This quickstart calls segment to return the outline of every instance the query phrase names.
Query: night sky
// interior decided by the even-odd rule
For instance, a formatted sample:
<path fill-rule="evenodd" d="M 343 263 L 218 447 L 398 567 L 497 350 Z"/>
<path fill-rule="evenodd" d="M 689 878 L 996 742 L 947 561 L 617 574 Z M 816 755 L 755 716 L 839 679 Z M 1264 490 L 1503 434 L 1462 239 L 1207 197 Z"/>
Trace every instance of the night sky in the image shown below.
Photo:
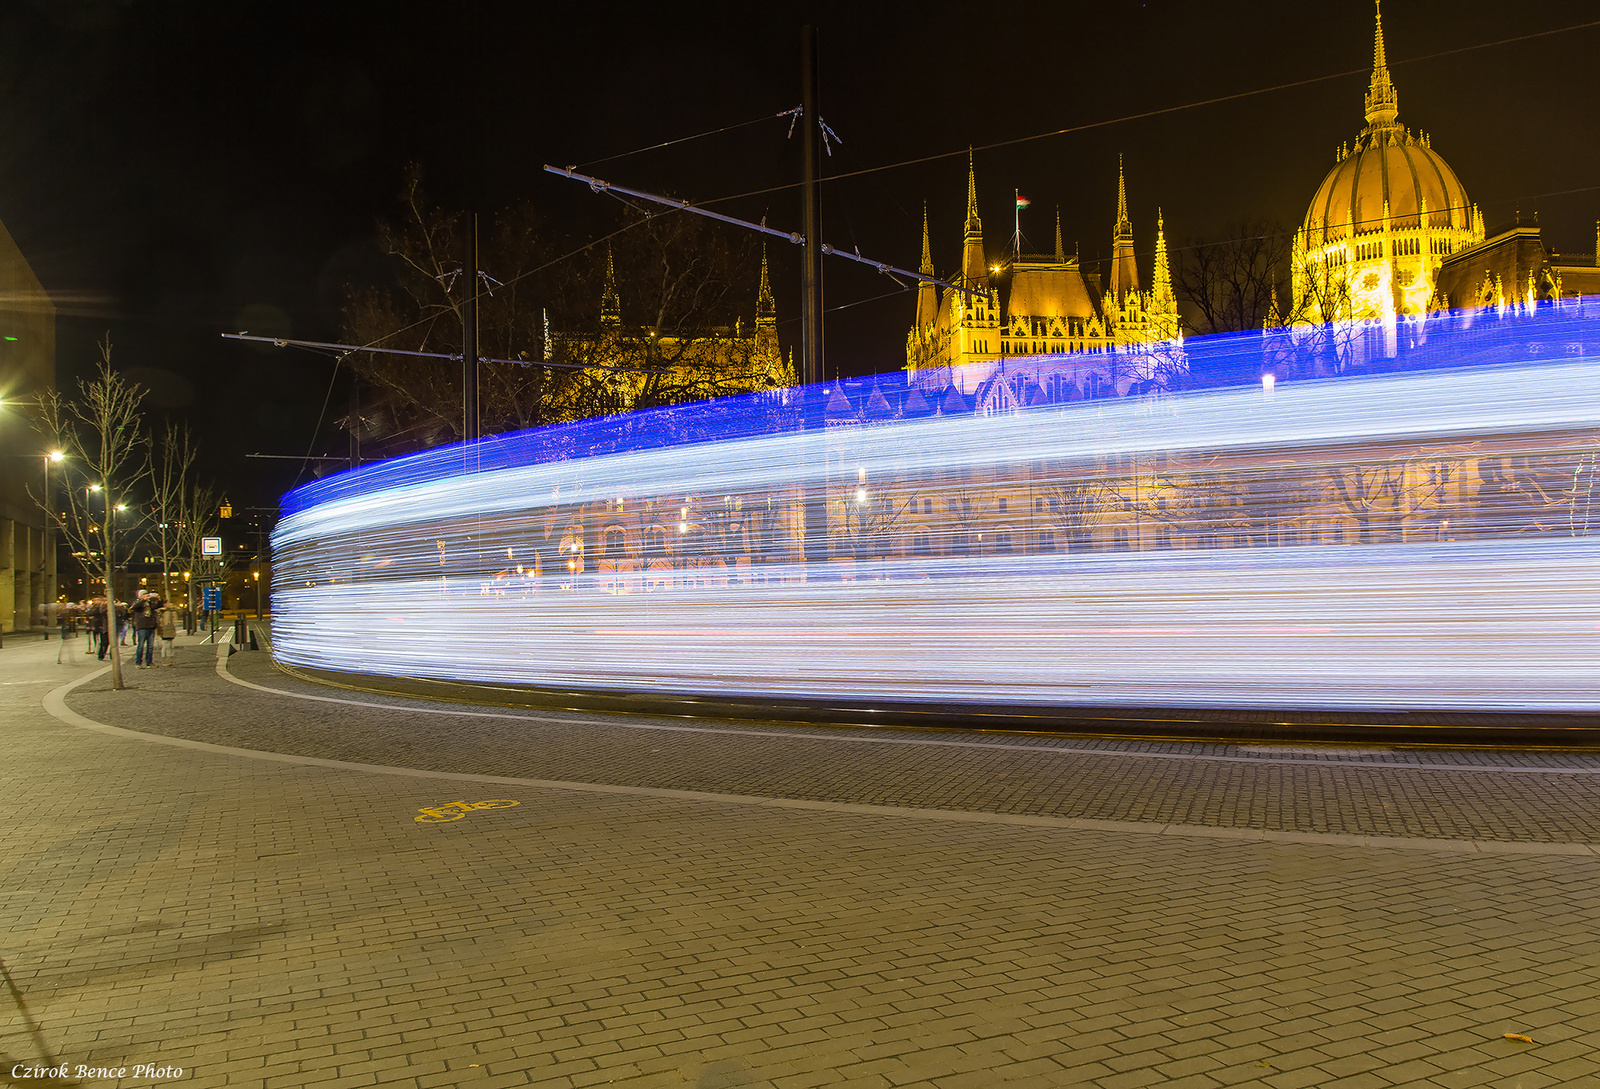
<path fill-rule="evenodd" d="M 959 257 L 967 146 L 974 145 L 987 242 L 997 252 L 1010 234 L 1014 187 L 1034 202 L 1021 224 L 1033 250 L 1049 250 L 1057 204 L 1067 245 L 1088 260 L 1109 255 L 1119 151 L 1125 156 L 1135 237 L 1148 250 L 1160 204 L 1170 242 L 1219 237 L 1246 216 L 1297 224 L 1339 145 L 1358 134 L 1372 42 L 1372 4 L 1359 0 L 1310 5 L 1237 2 L 711 4 L 144 2 L 140 0 L 9 0 L 0 10 L 0 216 L 58 303 L 58 372 L 64 388 L 94 361 L 94 341 L 109 329 L 119 365 L 152 387 L 151 407 L 194 422 L 214 476 L 238 505 L 272 504 L 301 466 L 242 456 L 342 449 L 340 432 L 313 433 L 331 368 L 317 356 L 224 343 L 218 333 L 246 329 L 335 340 L 344 285 L 377 275 L 374 222 L 394 218 L 405 165 L 416 161 L 440 203 L 484 212 L 529 199 L 578 246 L 616 225 L 616 203 L 540 171 L 542 163 L 580 164 L 672 138 L 767 117 L 728 134 L 594 165 L 600 177 L 697 201 L 789 185 L 799 177 L 798 145 L 775 115 L 798 104 L 800 26 L 819 26 L 822 117 L 844 141 L 826 166 L 834 174 L 943 155 L 827 185 L 824 239 L 896 265 L 917 264 L 923 200 L 931 211 L 935 264 L 948 273 Z M 1550 249 L 1591 253 L 1600 211 L 1600 99 L 1593 86 L 1600 25 L 1511 43 L 1506 40 L 1600 19 L 1594 0 L 1389 2 L 1383 15 L 1402 124 L 1428 132 L 1493 229 L 1517 212 L 1537 213 Z M 827 290 L 828 316 L 829 374 L 899 368 L 914 298 L 881 276 L 837 261 L 827 266 Z M 798 230 L 798 191 L 785 187 L 718 207 Z M 784 341 L 798 336 L 798 250 L 772 252 Z M 1096 127 L 986 150 L 987 145 L 1100 122 Z M 1278 89 L 1219 104 L 1172 108 L 1265 87 Z"/>

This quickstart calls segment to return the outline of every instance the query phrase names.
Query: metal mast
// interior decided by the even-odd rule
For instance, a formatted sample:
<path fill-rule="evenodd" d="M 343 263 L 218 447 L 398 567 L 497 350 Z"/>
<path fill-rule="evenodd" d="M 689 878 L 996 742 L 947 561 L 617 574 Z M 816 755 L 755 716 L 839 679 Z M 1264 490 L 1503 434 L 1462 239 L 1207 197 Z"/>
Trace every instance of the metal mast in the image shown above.
<path fill-rule="evenodd" d="M 802 308 L 803 364 L 802 383 L 809 386 L 822 382 L 824 370 L 823 337 L 822 260 L 819 161 L 820 124 L 817 105 L 818 66 L 815 27 L 806 24 L 802 31 L 802 93 L 803 225 L 805 238 L 802 272 L 803 302 Z"/>

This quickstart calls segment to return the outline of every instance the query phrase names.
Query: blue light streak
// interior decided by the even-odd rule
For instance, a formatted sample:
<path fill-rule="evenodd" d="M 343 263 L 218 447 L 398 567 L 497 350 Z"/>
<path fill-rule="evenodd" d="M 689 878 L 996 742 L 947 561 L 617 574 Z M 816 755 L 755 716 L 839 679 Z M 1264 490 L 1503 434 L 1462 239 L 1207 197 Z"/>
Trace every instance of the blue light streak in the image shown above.
<path fill-rule="evenodd" d="M 1340 379 L 1243 386 L 1169 397 L 1073 402 L 998 416 L 955 415 L 804 430 L 799 392 L 788 391 L 502 436 L 345 473 L 291 493 L 274 540 L 274 634 L 278 657 L 291 664 L 340 672 L 584 690 L 868 700 L 925 704 L 1274 706 L 1600 710 L 1600 503 L 1600 359 L 1567 352 L 1593 340 L 1593 323 L 1545 319 L 1485 331 L 1455 357 L 1504 363 Z M 1243 344 L 1261 358 L 1260 337 L 1189 345 L 1191 363 L 1244 366 Z M 807 497 L 827 512 L 826 559 L 806 562 L 802 526 Z"/>

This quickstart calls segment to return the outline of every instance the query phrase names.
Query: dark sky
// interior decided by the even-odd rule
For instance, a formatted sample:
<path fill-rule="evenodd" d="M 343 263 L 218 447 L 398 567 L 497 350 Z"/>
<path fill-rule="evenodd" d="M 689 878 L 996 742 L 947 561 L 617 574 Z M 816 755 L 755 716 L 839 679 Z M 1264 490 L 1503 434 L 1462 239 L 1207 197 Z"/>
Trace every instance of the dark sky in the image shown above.
<path fill-rule="evenodd" d="M 797 106 L 800 26 L 819 26 L 822 116 L 844 141 L 827 168 L 838 173 L 950 153 L 948 157 L 837 181 L 826 188 L 824 238 L 894 264 L 916 265 L 923 200 L 928 201 L 940 271 L 957 262 L 967 146 L 975 144 L 981 209 L 993 249 L 1009 237 L 1013 187 L 1033 200 L 1022 227 L 1035 249 L 1048 249 L 1058 204 L 1068 247 L 1091 259 L 1109 251 L 1118 152 L 1125 155 L 1136 238 L 1148 248 L 1160 204 L 1170 241 L 1219 237 L 1245 216 L 1298 223 L 1338 144 L 1358 134 L 1372 42 L 1371 3 L 1121 2 L 604 3 L 216 3 L 210 0 L 10 0 L 0 8 L 0 216 L 59 303 L 58 366 L 64 385 L 94 359 L 94 339 L 109 329 L 119 363 L 149 382 L 155 405 L 194 420 L 217 476 L 239 504 L 272 503 L 299 465 L 243 459 L 245 452 L 304 453 L 328 388 L 329 364 L 316 357 L 222 342 L 219 332 L 272 327 L 306 339 L 335 338 L 343 285 L 372 274 L 374 221 L 394 217 L 405 164 L 417 161 L 440 203 L 489 211 L 526 198 L 579 244 L 610 226 L 616 208 L 580 185 L 540 173 L 541 163 L 575 164 Z M 1590 252 L 1600 211 L 1600 100 L 1593 85 L 1600 26 L 1508 43 L 1504 40 L 1600 19 L 1594 0 L 1390 0 L 1384 22 L 1402 123 L 1427 132 L 1491 224 L 1535 210 L 1554 250 Z M 603 163 L 593 171 L 614 181 L 700 200 L 793 183 L 799 160 L 785 121 L 773 119 L 714 138 Z M 859 373 L 900 367 L 914 300 L 908 292 L 829 315 L 829 369 Z M 828 265 L 828 305 L 867 301 L 895 286 L 870 270 Z M 721 206 L 733 213 L 799 228 L 799 194 L 788 188 Z M 772 253 L 781 318 L 797 314 L 798 251 Z M 1103 121 L 1113 123 L 985 151 L 985 145 Z M 1267 87 L 1265 94 L 1187 109 L 1171 108 Z M 325 424 L 320 446 L 340 443 Z"/>

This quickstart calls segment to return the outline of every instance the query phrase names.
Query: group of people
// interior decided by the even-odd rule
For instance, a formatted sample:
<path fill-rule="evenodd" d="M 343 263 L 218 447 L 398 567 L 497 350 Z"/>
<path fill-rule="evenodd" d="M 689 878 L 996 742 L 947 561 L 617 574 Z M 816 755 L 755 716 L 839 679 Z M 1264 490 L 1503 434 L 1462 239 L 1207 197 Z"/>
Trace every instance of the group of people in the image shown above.
<path fill-rule="evenodd" d="M 159 639 L 161 662 L 171 664 L 174 660 L 173 646 L 177 634 L 179 608 L 164 601 L 156 592 L 140 590 L 134 602 L 110 602 L 105 598 L 95 598 L 58 611 L 58 619 L 65 637 L 70 623 L 74 629 L 79 618 L 85 622 L 89 644 L 86 653 L 97 652 L 100 660 L 105 660 L 113 639 L 125 646 L 130 625 L 134 638 L 136 668 L 152 668 L 155 664 L 155 646 Z"/>

